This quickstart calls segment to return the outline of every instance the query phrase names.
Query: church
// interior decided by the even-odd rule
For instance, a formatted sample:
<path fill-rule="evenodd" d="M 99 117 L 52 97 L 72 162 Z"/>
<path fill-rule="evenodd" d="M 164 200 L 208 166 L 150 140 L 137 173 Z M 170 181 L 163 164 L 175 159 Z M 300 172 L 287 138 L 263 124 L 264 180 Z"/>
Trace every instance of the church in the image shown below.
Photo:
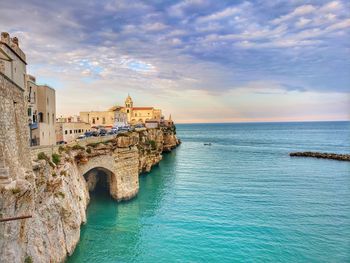
<path fill-rule="evenodd" d="M 103 126 L 107 128 L 116 127 L 120 127 L 124 126 L 128 124 L 133 125 L 140 123 L 144 124 L 147 121 L 160 121 L 162 114 L 160 109 L 156 109 L 153 107 L 134 107 L 132 98 L 128 95 L 125 101 L 125 106 L 114 106 L 106 111 L 98 111 L 80 112 L 80 121 L 88 123 L 92 126 Z"/>
<path fill-rule="evenodd" d="M 162 114 L 160 109 L 156 109 L 153 107 L 134 107 L 132 98 L 131 98 L 129 94 L 125 101 L 125 107 L 122 107 L 120 110 L 126 114 L 128 123 L 131 124 L 144 123 L 149 120 L 155 120 L 160 121 Z"/>

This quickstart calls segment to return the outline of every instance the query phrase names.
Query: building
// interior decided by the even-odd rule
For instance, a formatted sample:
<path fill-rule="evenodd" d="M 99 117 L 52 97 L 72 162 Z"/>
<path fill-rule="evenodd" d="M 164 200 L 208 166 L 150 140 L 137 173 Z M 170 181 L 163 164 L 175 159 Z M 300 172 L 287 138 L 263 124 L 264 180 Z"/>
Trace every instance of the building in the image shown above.
<path fill-rule="evenodd" d="M 61 143 L 62 142 L 68 143 L 78 138 L 79 135 L 83 135 L 86 132 L 90 131 L 91 127 L 89 123 L 82 122 L 78 121 L 71 121 L 67 122 L 63 121 L 65 122 L 56 122 L 56 139 L 57 143 Z"/>
<path fill-rule="evenodd" d="M 159 121 L 155 120 L 146 120 L 145 123 L 145 127 L 148 128 L 158 128 L 159 126 Z"/>
<path fill-rule="evenodd" d="M 15 37 L 11 39 L 9 34 L 5 32 L 1 32 L 0 51 L 0 72 L 4 75 L 16 85 L 24 91 L 26 86 L 25 80 L 26 76 L 26 58 L 24 53 L 19 47 L 19 40 Z"/>
<path fill-rule="evenodd" d="M 30 157 L 29 144 L 29 135 L 27 117 L 27 103 L 25 97 L 25 87 L 26 59 L 25 55 L 20 48 L 17 37 L 11 38 L 8 33 L 2 32 L 0 40 L 0 128 L 0 185 L 4 186 L 11 183 L 12 179 L 24 179 L 26 175 L 25 171 L 30 171 L 32 168 Z"/>
<path fill-rule="evenodd" d="M 28 106 L 28 120 L 30 132 L 30 142 L 31 146 L 42 145 L 52 145 L 56 144 L 55 126 L 56 120 L 56 109 L 55 90 L 50 87 L 46 85 L 38 85 L 34 76 L 28 75 L 26 77 L 26 83 Z"/>
<path fill-rule="evenodd" d="M 72 115 L 74 116 L 65 117 L 61 116 L 57 118 L 56 117 L 56 122 L 80 122 L 80 116 L 76 115 Z"/>
<path fill-rule="evenodd" d="M 134 125 L 140 123 L 145 124 L 146 121 L 151 120 L 155 120 L 159 122 L 161 118 L 161 110 L 153 107 L 134 107 L 132 98 L 128 95 L 125 101 L 125 106 L 115 106 L 106 111 L 98 111 L 80 112 L 80 117 L 81 121 L 85 122 L 90 123 L 92 127 L 104 126 L 108 128 L 115 127 L 122 127 L 128 124 Z"/>
<path fill-rule="evenodd" d="M 102 126 L 106 128 L 119 127 L 123 127 L 127 125 L 127 118 L 126 114 L 122 111 L 121 112 L 122 107 L 116 106 L 111 108 L 107 111 L 98 111 L 80 112 L 80 120 L 83 122 L 89 123 L 92 127 L 98 127 Z"/>
<path fill-rule="evenodd" d="M 125 101 L 125 107 L 121 107 L 123 108 L 121 110 L 127 114 L 127 119 L 128 123 L 133 125 L 139 123 L 144 123 L 149 120 L 156 120 L 159 122 L 161 118 L 161 111 L 160 109 L 156 109 L 153 107 L 134 107 L 132 98 L 131 98 L 129 94 Z"/>

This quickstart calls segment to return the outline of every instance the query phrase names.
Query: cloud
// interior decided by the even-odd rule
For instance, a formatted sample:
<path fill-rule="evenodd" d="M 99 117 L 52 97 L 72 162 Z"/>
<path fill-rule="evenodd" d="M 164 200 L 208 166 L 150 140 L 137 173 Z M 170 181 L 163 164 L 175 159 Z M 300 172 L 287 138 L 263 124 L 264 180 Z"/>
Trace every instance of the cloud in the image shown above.
<path fill-rule="evenodd" d="M 237 2 L 201 0 L 165 1 L 109 0 L 103 2 L 78 0 L 73 3 L 66 0 L 60 2 L 31 0 L 25 1 L 0 2 L 0 19 L 1 29 L 19 37 L 21 46 L 28 56 L 28 71 L 44 81 L 58 86 L 58 111 L 66 112 L 93 107 L 107 108 L 117 100 L 122 102 L 123 98 L 128 92 L 132 93 L 140 105 L 159 100 L 160 106 L 174 109 L 170 102 L 179 104 L 188 109 L 192 106 L 183 104 L 181 96 L 188 94 L 205 97 L 204 101 L 214 100 L 213 107 L 223 101 L 226 94 L 237 91 L 236 96 L 244 89 L 254 97 L 256 93 L 281 95 L 286 93 L 348 93 L 350 80 L 348 72 L 350 65 L 349 30 L 350 26 L 349 3 L 345 1 L 320 2 L 311 0 L 305 5 L 300 1 L 247 1 Z M 226 115 L 240 113 L 239 109 L 222 110 Z M 206 104 L 198 103 L 198 111 L 205 110 Z M 261 88 L 269 85 L 270 89 L 256 90 L 258 82 Z"/>

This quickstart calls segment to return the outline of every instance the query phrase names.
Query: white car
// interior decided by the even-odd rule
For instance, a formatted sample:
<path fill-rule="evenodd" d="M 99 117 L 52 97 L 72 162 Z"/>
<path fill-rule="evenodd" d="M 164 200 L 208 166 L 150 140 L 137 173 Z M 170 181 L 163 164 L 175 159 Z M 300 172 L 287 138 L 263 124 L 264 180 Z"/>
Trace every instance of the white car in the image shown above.
<path fill-rule="evenodd" d="M 77 140 L 82 140 L 86 138 L 86 136 L 84 135 L 79 135 L 77 138 Z"/>

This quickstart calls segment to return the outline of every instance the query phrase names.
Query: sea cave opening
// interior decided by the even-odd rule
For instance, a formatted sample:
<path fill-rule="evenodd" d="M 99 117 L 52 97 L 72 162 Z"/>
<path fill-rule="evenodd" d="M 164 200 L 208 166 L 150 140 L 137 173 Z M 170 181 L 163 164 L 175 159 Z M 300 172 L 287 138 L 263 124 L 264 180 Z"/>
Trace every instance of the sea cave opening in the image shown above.
<path fill-rule="evenodd" d="M 110 185 L 112 172 L 104 168 L 97 167 L 99 168 L 94 168 L 84 174 L 84 177 L 87 183 L 89 191 L 91 195 L 97 195 L 110 196 Z"/>

